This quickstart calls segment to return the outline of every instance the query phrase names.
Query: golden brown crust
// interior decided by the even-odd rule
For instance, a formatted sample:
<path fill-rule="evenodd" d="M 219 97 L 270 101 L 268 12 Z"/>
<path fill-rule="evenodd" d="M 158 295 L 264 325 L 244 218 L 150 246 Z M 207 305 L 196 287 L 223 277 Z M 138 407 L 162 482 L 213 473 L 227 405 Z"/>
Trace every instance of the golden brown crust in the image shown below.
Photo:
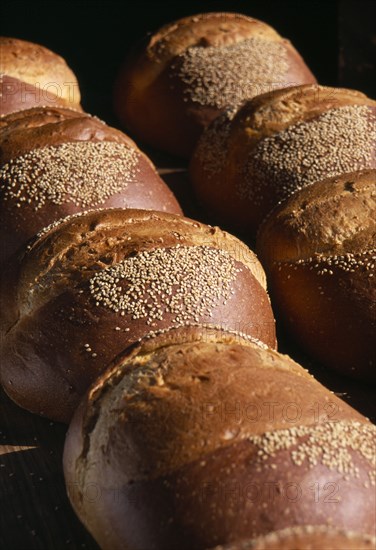
<path fill-rule="evenodd" d="M 333 550 L 374 550 L 376 547 L 376 538 L 373 536 L 332 527 L 315 525 L 306 525 L 306 526 L 286 528 L 280 531 L 273 532 L 253 540 L 247 540 L 231 543 L 225 546 L 218 546 L 211 550 L 291 550 L 291 548 L 299 548 L 299 550 L 320 550 L 327 548 Z"/>
<path fill-rule="evenodd" d="M 0 128 L 0 142 L 1 146 L 0 161 L 2 165 L 14 158 L 34 149 L 50 146 L 54 146 L 69 142 L 80 141 L 100 142 L 105 141 L 124 144 L 136 148 L 136 144 L 124 133 L 107 125 L 99 119 L 88 114 L 75 111 L 71 109 L 57 108 L 41 108 L 30 109 L 9 115 L 3 118 Z"/>
<path fill-rule="evenodd" d="M 209 13 L 185 18 L 165 26 L 154 34 L 146 44 L 142 44 L 127 60 L 119 75 L 115 91 L 115 107 L 120 120 L 141 139 L 156 147 L 183 156 L 189 156 L 203 128 L 227 107 L 240 103 L 244 100 L 276 87 L 315 81 L 313 76 L 291 44 L 265 23 L 242 15 L 231 13 Z"/>
<path fill-rule="evenodd" d="M 254 98 L 252 103 L 248 102 L 244 106 L 236 119 L 234 131 L 246 136 L 250 144 L 264 138 L 282 131 L 292 124 L 312 119 L 318 116 L 324 111 L 349 105 L 367 105 L 375 108 L 376 102 L 359 91 L 350 89 L 321 86 L 314 84 L 307 84 L 272 91 Z"/>
<path fill-rule="evenodd" d="M 62 106 L 51 106 L 49 107 L 43 106 L 32 107 L 32 108 L 14 112 L 0 118 L 0 127 L 1 135 L 7 136 L 7 131 L 6 129 L 8 126 L 12 128 L 12 132 L 22 128 L 25 130 L 29 128 L 37 127 L 46 124 L 58 122 L 70 118 L 78 118 L 91 115 L 78 111 L 74 109 Z"/>
<path fill-rule="evenodd" d="M 169 331 L 144 345 L 143 341 L 127 352 L 94 385 L 89 392 L 90 410 L 84 424 L 92 426 L 92 412 L 96 416 L 98 406 L 117 411 L 118 403 L 130 396 L 129 408 L 124 416 L 124 422 L 132 424 L 130 437 L 137 437 L 137 468 L 134 472 L 131 465 L 128 474 L 134 480 L 144 479 L 143 469 L 147 467 L 147 478 L 156 478 L 198 459 L 203 455 L 245 439 L 276 430 L 290 429 L 293 424 L 290 417 L 299 417 L 299 425 L 310 425 L 316 422 L 313 406 L 321 410 L 321 421 L 343 419 L 360 420 L 361 416 L 343 402 L 331 395 L 304 370 L 287 356 L 283 356 L 236 335 L 204 326 L 190 336 L 184 328 L 169 335 Z M 101 440 L 101 434 L 116 432 L 113 426 L 123 422 L 109 412 L 94 436 Z M 271 406 L 273 396 L 278 394 L 278 402 Z M 148 425 L 146 417 L 153 418 L 153 426 Z M 176 392 L 180 393 L 183 398 L 180 404 Z M 310 391 L 308 401 L 306 393 L 308 386 Z M 158 444 L 164 440 L 163 448 Z M 293 404 L 289 399 L 294 395 Z"/>
<path fill-rule="evenodd" d="M 18 258 L 14 258 L 6 273 L 2 300 L 4 345 L 2 351 L 2 380 L 7 393 L 25 408 L 53 418 L 68 421 L 79 399 L 93 380 L 118 353 L 145 334 L 174 326 L 196 323 L 216 325 L 242 332 L 259 339 L 272 347 L 276 346 L 274 320 L 266 291 L 264 273 L 255 255 L 239 240 L 222 231 L 179 216 L 147 211 L 113 209 L 88 213 L 73 218 L 47 230 L 31 243 Z M 25 371 L 24 361 L 32 349 L 34 354 Z M 13 292 L 5 292 L 11 279 Z"/>
<path fill-rule="evenodd" d="M 268 275 L 275 305 L 289 330 L 310 353 L 329 366 L 339 371 L 356 377 L 367 378 L 375 376 L 373 335 L 375 330 L 375 265 L 376 251 L 375 246 L 376 218 L 375 169 L 345 175 L 316 183 L 299 191 L 275 209 L 260 228 L 257 248 Z"/>
<path fill-rule="evenodd" d="M 261 37 L 269 40 L 282 41 L 282 37 L 271 27 L 263 22 L 241 14 L 221 12 L 213 12 L 186 17 L 165 25 L 151 36 L 149 41 L 145 48 L 145 52 L 141 58 L 141 67 L 135 68 L 141 72 L 144 68 L 142 63 L 150 63 L 151 76 L 155 78 L 158 73 L 162 72 L 169 62 L 176 56 L 193 46 L 201 46 L 201 45 L 218 47 L 236 43 L 254 36 Z"/>
<path fill-rule="evenodd" d="M 203 133 L 192 159 L 190 169 L 191 179 L 197 196 L 202 204 L 214 217 L 216 221 L 249 233 L 251 238 L 255 236 L 259 224 L 272 208 L 300 188 L 325 178 L 356 170 L 376 168 L 375 145 L 376 141 L 375 130 L 376 102 L 357 91 L 308 85 L 280 90 L 259 96 L 244 104 L 237 114 L 230 113 L 220 121 L 216 121 Z"/>
<path fill-rule="evenodd" d="M 57 96 L 58 100 L 68 105 L 75 106 L 80 104 L 80 93 L 76 77 L 63 58 L 43 46 L 22 40 L 8 37 L 0 37 L 0 49 L 1 53 L 0 68 L 0 73 L 6 76 L 35 87 L 37 94 L 34 94 L 34 100 L 40 95 L 46 96 L 50 94 Z M 20 89 L 20 107 L 22 108 L 22 92 Z M 4 102 L 2 102 L 2 108 L 1 112 L 3 113 Z M 25 88 L 23 91 L 25 96 Z"/>
<path fill-rule="evenodd" d="M 357 413 L 325 389 L 289 358 L 238 339 L 223 338 L 223 332 L 198 335 L 197 328 L 193 339 L 182 330 L 156 339 L 140 345 L 121 358 L 93 386 L 78 409 L 69 430 L 64 453 L 64 467 L 69 496 L 78 515 L 103 548 L 121 548 L 134 546 L 147 547 L 150 541 L 160 548 L 195 548 L 203 550 L 213 545 L 255 536 L 294 525 L 334 523 L 342 528 L 372 532 L 374 519 L 372 461 L 374 427 Z M 88 501 L 84 495 L 95 479 L 102 498 Z M 111 501 L 114 492 L 121 495 L 115 506 Z M 126 509 L 130 522 L 122 521 Z M 311 493 L 319 487 L 319 498 Z"/>
<path fill-rule="evenodd" d="M 359 239 L 371 247 L 373 234 L 375 230 L 376 208 L 376 170 L 364 170 L 323 180 L 305 188 L 274 209 L 262 225 L 259 234 L 260 251 L 265 262 L 274 261 L 290 261 L 307 260 L 316 255 L 330 256 L 361 252 L 366 249 L 359 246 Z"/>
<path fill-rule="evenodd" d="M 36 108 L 4 117 L 0 126 L 1 161 L 0 170 L 0 233 L 3 244 L 0 255 L 0 262 L 3 263 L 30 238 L 44 227 L 60 218 L 90 209 L 112 207 L 151 209 L 180 214 L 181 210 L 173 194 L 158 175 L 153 164 L 124 133 L 108 126 L 98 119 L 72 110 L 55 108 L 49 109 Z"/>

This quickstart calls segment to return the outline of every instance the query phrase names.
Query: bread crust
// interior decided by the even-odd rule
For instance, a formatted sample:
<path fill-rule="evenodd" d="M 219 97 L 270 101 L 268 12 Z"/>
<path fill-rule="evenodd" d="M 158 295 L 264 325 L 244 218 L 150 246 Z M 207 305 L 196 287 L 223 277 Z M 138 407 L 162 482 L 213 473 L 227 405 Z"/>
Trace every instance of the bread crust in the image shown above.
<path fill-rule="evenodd" d="M 120 121 L 140 139 L 155 147 L 180 156 L 189 157 L 202 130 L 227 107 L 270 89 L 308 82 L 317 82 L 292 45 L 267 24 L 252 18 L 234 13 L 208 13 L 184 18 L 163 27 L 142 44 L 129 56 L 120 72 L 115 88 L 114 105 Z M 231 56 L 227 49 L 240 47 L 250 41 L 250 55 L 254 57 L 254 63 L 244 75 L 244 82 L 235 84 L 235 76 L 231 71 Z M 215 64 L 219 65 L 207 84 L 194 84 L 196 77 L 185 73 L 185 61 L 192 52 L 212 56 L 204 65 L 203 71 L 211 71 Z M 271 59 L 266 63 L 267 77 L 264 71 L 258 72 L 258 67 L 268 53 L 268 48 L 273 49 L 270 53 Z M 240 52 L 233 54 L 233 62 L 240 56 Z M 235 95 L 228 91 L 233 88 L 237 90 Z M 196 61 L 193 61 L 192 69 L 194 74 Z M 200 78 L 205 76 L 200 68 Z M 195 90 L 200 90 L 199 97 Z M 221 64 L 221 54 L 224 60 Z"/>
<path fill-rule="evenodd" d="M 376 168 L 376 141 L 375 130 L 376 102 L 357 91 L 312 85 L 303 85 L 263 94 L 244 104 L 238 112 L 228 112 L 206 129 L 199 141 L 190 164 L 190 176 L 197 198 L 216 222 L 249 235 L 251 240 L 255 237 L 258 226 L 274 206 L 301 188 L 326 178 L 357 170 Z"/>
<path fill-rule="evenodd" d="M 368 482 L 372 459 L 365 457 L 358 444 L 351 443 L 352 433 L 364 433 L 360 438 L 375 437 L 373 425 L 318 383 L 303 369 L 287 357 L 236 337 L 224 336 L 224 332 L 205 334 L 205 329 L 197 329 L 193 336 L 180 329 L 172 335 L 163 334 L 156 339 L 154 349 L 152 339 L 144 346 L 142 342 L 121 358 L 96 382 L 80 405 L 69 429 L 64 452 L 64 468 L 69 497 L 77 514 L 103 548 L 144 548 L 152 543 L 159 548 L 190 548 L 205 549 L 214 545 L 261 535 L 274 530 L 311 523 L 372 532 L 374 491 Z M 310 487 L 315 483 L 322 489 L 328 483 L 341 497 L 314 501 Z M 335 456 L 349 451 L 349 468 L 345 474 Z M 301 413 L 288 420 L 282 410 L 293 405 Z M 312 413 L 311 398 L 325 414 L 318 420 Z M 95 487 L 96 498 L 87 498 L 89 487 Z M 294 487 L 294 495 L 286 496 L 286 487 Z M 265 406 L 272 403 L 274 407 L 272 416 Z M 130 521 L 123 522 L 125 512 Z M 328 461 L 323 455 L 334 457 Z"/>
<path fill-rule="evenodd" d="M 61 56 L 40 45 L 22 40 L 8 37 L 0 37 L 0 45 L 1 55 L 0 66 L 2 99 L 0 113 L 2 115 L 39 105 L 55 105 L 70 106 L 81 111 L 80 102 L 81 98 L 77 78 Z"/>
<path fill-rule="evenodd" d="M 92 209 L 116 207 L 127 208 L 143 208 L 181 214 L 181 209 L 173 194 L 158 174 L 153 164 L 128 136 L 117 130 L 108 126 L 97 118 L 71 110 L 55 108 L 50 109 L 36 108 L 4 117 L 0 126 L 0 183 L 0 233 L 3 244 L 0 255 L 0 261 L 2 265 L 30 238 L 44 227 L 63 217 Z"/>
<path fill-rule="evenodd" d="M 9 264 L 2 287 L 3 337 L 1 374 L 4 387 L 9 396 L 28 410 L 59 420 L 68 422 L 80 398 L 94 379 L 117 354 L 145 334 L 172 326 L 202 323 L 240 331 L 259 339 L 272 347 L 276 345 L 274 320 L 265 286 L 264 272 L 255 255 L 239 240 L 218 229 L 178 216 L 149 211 L 112 209 L 80 215 L 47 230 Z"/>
<path fill-rule="evenodd" d="M 301 190 L 272 211 L 261 227 L 258 238 L 257 249 L 269 278 L 274 305 L 286 327 L 299 343 L 324 364 L 344 374 L 365 379 L 375 379 L 375 361 L 374 338 L 376 313 L 375 306 L 375 242 L 376 196 L 375 192 L 376 170 L 367 170 L 344 175 L 319 182 Z"/>
<path fill-rule="evenodd" d="M 366 550 L 372 550 L 376 548 L 376 540 L 374 536 L 370 536 L 360 533 L 342 530 L 333 527 L 308 525 L 306 526 L 289 528 L 279 531 L 270 533 L 264 536 L 252 540 L 236 542 L 225 546 L 217 546 L 214 550 L 290 550 L 297 545 L 302 550 L 321 550 L 324 548 L 330 548 L 333 550 Z"/>

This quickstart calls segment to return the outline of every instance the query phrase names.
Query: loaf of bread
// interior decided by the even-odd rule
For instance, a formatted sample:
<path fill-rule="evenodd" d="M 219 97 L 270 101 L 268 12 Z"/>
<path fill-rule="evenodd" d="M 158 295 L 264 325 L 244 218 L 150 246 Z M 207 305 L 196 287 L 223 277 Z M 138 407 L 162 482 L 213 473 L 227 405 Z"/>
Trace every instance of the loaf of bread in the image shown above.
<path fill-rule="evenodd" d="M 376 320 L 376 184 L 376 169 L 348 174 L 318 182 L 299 191 L 275 209 L 261 226 L 258 238 L 257 250 L 267 273 L 272 295 L 272 300 L 282 324 L 305 349 L 322 363 L 344 374 L 360 378 L 376 378 L 375 348 Z"/>
<path fill-rule="evenodd" d="M 264 22 L 237 13 L 218 13 L 214 12 L 187 17 L 164 26 L 144 42 L 129 56 L 120 72 L 115 89 L 115 109 L 120 121 L 137 137 L 156 148 L 181 156 L 189 157 L 202 130 L 226 108 L 233 107 L 254 96 L 274 89 L 316 81 L 301 57 L 288 40 L 283 39 L 276 31 Z"/>
<path fill-rule="evenodd" d="M 180 328 L 146 339 L 123 354 L 95 383 L 78 408 L 69 429 L 64 450 L 64 467 L 68 493 L 75 511 L 103 550 L 138 550 L 149 548 L 168 550 L 204 550 L 213 546 L 264 535 L 272 531 L 309 525 L 336 526 L 340 529 L 373 534 L 375 523 L 375 458 L 376 428 L 366 419 L 326 389 L 288 357 L 244 339 L 240 335 L 201 329 Z"/>
<path fill-rule="evenodd" d="M 149 209 L 181 214 L 181 210 L 173 194 L 159 176 L 153 164 L 125 134 L 108 126 L 98 119 L 86 114 L 59 108 L 35 108 L 9 115 L 0 121 L 0 237 L 2 244 L 0 255 L 0 264 L 6 263 L 9 257 L 42 228 L 62 217 L 90 209 L 112 207 Z"/>
<path fill-rule="evenodd" d="M 212 123 L 203 134 L 194 153 L 190 168 L 191 179 L 196 194 L 202 206 L 211 214 L 213 221 L 246 233 L 252 240 L 261 221 L 278 202 L 285 199 L 297 190 L 316 181 L 356 170 L 376 168 L 376 102 L 357 91 L 310 85 L 306 85 L 276 91 L 259 96 L 244 104 L 238 112 L 228 111 Z"/>
<path fill-rule="evenodd" d="M 73 72 L 59 55 L 40 45 L 18 39 L 7 37 L 0 37 L 0 115 L 6 115 L 13 112 L 39 106 L 61 106 L 81 110 L 80 103 L 80 92 L 77 80 Z"/>
<path fill-rule="evenodd" d="M 336 529 L 335 527 L 306 525 L 308 526 L 288 528 L 263 536 L 250 540 L 232 543 L 225 546 L 218 546 L 211 550 L 290 550 L 294 549 L 303 550 L 376 550 L 376 540 L 375 536 L 367 535 Z"/>
<path fill-rule="evenodd" d="M 1 358 L 1 378 L 5 391 L 16 403 L 33 412 L 61 421 L 68 421 L 84 392 L 111 360 L 130 344 L 151 331 L 194 323 L 213 324 L 243 332 L 260 340 L 272 348 L 276 345 L 274 319 L 266 289 L 264 272 L 256 257 L 241 241 L 220 230 L 179 216 L 149 211 L 110 209 L 79 215 L 48 227 L 8 263 L 1 286 L 2 333 Z"/>

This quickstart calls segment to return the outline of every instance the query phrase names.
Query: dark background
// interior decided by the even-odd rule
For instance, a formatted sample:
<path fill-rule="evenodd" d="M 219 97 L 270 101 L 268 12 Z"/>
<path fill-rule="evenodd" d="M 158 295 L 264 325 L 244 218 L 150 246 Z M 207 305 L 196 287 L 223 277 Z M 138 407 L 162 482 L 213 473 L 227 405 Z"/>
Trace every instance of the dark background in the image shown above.
<path fill-rule="evenodd" d="M 103 118 L 110 123 L 115 123 L 112 111 L 111 95 L 114 79 L 127 51 L 148 32 L 155 30 L 163 24 L 184 16 L 207 11 L 231 11 L 243 13 L 265 21 L 293 43 L 322 84 L 356 88 L 374 97 L 376 93 L 376 80 L 373 73 L 376 54 L 376 33 L 373 28 L 376 17 L 376 0 L 309 0 L 189 1 L 163 2 L 98 0 L 58 1 L 54 2 L 15 0 L 4 0 L 1 9 L 1 34 L 24 39 L 42 44 L 63 56 L 76 74 L 80 83 L 84 109 Z"/>

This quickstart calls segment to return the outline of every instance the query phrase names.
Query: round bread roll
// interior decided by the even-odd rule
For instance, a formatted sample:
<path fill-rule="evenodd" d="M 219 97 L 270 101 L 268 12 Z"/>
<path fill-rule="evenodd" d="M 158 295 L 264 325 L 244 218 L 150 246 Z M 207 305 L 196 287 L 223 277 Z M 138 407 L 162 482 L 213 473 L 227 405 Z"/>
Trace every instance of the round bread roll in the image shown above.
<path fill-rule="evenodd" d="M 18 255 L 9 262 L 1 287 L 2 333 L 1 358 L 1 378 L 6 393 L 22 407 L 55 420 L 68 422 L 83 393 L 110 361 L 126 347 L 147 333 L 169 327 L 196 323 L 213 324 L 243 332 L 261 340 L 271 347 L 276 347 L 274 319 L 266 289 L 264 272 L 256 257 L 241 241 L 222 231 L 179 216 L 148 211 L 113 209 L 79 215 L 46 229 Z"/>
<path fill-rule="evenodd" d="M 4 117 L 0 126 L 0 236 L 2 243 L 0 254 L 0 264 L 6 263 L 11 255 L 31 237 L 44 227 L 62 217 L 90 209 L 112 207 L 151 209 L 181 214 L 181 210 L 173 194 L 159 176 L 153 164 L 125 134 L 108 126 L 96 118 L 70 110 L 55 108 L 36 108 Z"/>
<path fill-rule="evenodd" d="M 306 526 L 288 528 L 262 536 L 252 540 L 236 542 L 225 546 L 217 546 L 214 550 L 290 550 L 294 549 L 305 550 L 321 550 L 325 549 L 336 550 L 376 550 L 376 537 L 337 529 L 335 527 L 306 525 Z"/>
<path fill-rule="evenodd" d="M 376 326 L 375 236 L 376 230 L 376 169 L 354 173 L 318 182 L 301 190 L 273 210 L 260 229 L 257 245 L 259 255 L 267 273 L 271 289 L 273 302 L 283 323 L 300 344 L 322 363 L 344 374 L 362 378 L 376 378 L 374 337 Z"/>
<path fill-rule="evenodd" d="M 376 430 L 373 425 L 326 389 L 288 357 L 233 336 L 197 329 L 194 338 L 182 328 L 171 336 L 159 335 L 127 351 L 93 386 L 76 411 L 69 429 L 64 450 L 64 469 L 69 498 L 78 516 L 104 550 L 130 549 L 203 550 L 215 545 L 257 536 L 279 529 L 307 524 L 330 525 L 372 534 L 375 522 L 374 458 Z"/>
<path fill-rule="evenodd" d="M 23 40 L 7 37 L 0 37 L 0 115 L 6 115 L 13 112 L 37 106 L 63 106 L 81 110 L 80 103 L 80 92 L 77 80 L 73 72 L 59 55 L 42 46 Z"/>
<path fill-rule="evenodd" d="M 120 121 L 140 139 L 157 148 L 184 157 L 189 157 L 203 129 L 226 108 L 238 105 L 245 100 L 272 89 L 316 81 L 301 57 L 288 40 L 284 39 L 271 27 L 261 21 L 235 13 L 207 13 L 184 18 L 164 26 L 143 43 L 129 56 L 120 72 L 115 88 L 114 101 L 115 109 Z"/>
<path fill-rule="evenodd" d="M 217 222 L 246 233 L 253 239 L 260 223 L 275 205 L 306 185 L 326 178 L 361 169 L 376 168 L 376 116 L 376 102 L 357 91 L 310 85 L 305 85 L 276 91 L 257 97 L 243 105 L 237 113 L 230 110 L 219 118 L 203 133 L 191 161 L 190 176 L 196 195 L 203 206 Z"/>

